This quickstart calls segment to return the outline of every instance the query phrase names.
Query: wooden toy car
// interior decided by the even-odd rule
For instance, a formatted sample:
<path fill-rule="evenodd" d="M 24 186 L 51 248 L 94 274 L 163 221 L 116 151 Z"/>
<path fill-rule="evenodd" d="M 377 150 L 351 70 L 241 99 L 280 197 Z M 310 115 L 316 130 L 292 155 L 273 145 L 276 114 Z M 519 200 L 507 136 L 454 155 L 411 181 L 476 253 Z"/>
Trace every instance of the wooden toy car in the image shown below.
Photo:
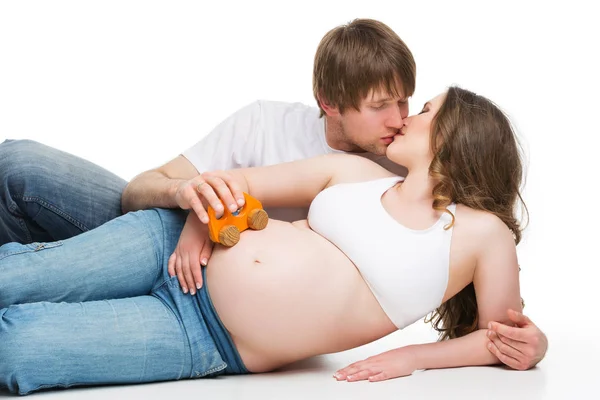
<path fill-rule="evenodd" d="M 209 236 L 212 241 L 230 247 L 234 245 L 239 241 L 241 232 L 249 228 L 255 230 L 262 230 L 267 226 L 268 220 L 268 213 L 262 208 L 262 204 L 258 200 L 244 192 L 245 201 L 244 205 L 233 213 L 226 208 L 222 217 L 217 219 L 214 209 L 209 206 L 208 208 L 209 224 Z"/>

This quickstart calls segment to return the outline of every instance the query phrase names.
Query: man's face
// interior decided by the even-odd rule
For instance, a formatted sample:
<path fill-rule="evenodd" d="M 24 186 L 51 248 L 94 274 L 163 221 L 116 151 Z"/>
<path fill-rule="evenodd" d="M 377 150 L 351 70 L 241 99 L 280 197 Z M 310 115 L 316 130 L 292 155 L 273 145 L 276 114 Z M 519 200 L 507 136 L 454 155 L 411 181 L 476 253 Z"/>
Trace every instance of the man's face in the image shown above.
<path fill-rule="evenodd" d="M 345 110 L 344 114 L 339 116 L 341 128 L 341 139 L 351 146 L 355 146 L 357 151 L 362 150 L 379 155 L 385 155 L 387 147 L 393 140 L 393 136 L 397 134 L 403 125 L 403 119 L 407 117 L 409 109 L 407 98 L 392 97 L 384 91 L 373 91 L 362 100 L 359 112 L 352 108 Z"/>

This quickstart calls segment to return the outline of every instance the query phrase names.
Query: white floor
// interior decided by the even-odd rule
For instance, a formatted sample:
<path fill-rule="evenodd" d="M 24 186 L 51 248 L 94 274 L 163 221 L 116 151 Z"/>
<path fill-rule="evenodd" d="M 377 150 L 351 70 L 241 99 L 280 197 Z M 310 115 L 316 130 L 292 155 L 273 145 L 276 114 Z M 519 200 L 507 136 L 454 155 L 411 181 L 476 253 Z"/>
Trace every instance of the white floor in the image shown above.
<path fill-rule="evenodd" d="M 599 399 L 600 395 L 596 387 L 597 371 L 596 361 L 600 356 L 600 346 L 580 332 L 571 332 L 560 327 L 545 329 L 550 339 L 550 346 L 546 358 L 534 369 L 527 371 L 514 371 L 499 367 L 474 367 L 439 370 L 417 371 L 411 376 L 378 383 L 360 382 L 352 383 L 335 381 L 332 377 L 335 370 L 357 360 L 400 346 L 429 338 L 428 330 L 418 324 L 363 347 L 340 353 L 317 357 L 297 363 L 281 371 L 265 374 L 137 385 L 84 388 L 41 392 L 27 398 L 92 400 L 99 399 L 158 399 L 191 398 L 218 400 L 239 399 L 386 399 L 390 398 L 399 399 L 524 399 L 532 400 L 545 399 Z M 17 398 L 6 392 L 0 392 L 0 398 Z"/>

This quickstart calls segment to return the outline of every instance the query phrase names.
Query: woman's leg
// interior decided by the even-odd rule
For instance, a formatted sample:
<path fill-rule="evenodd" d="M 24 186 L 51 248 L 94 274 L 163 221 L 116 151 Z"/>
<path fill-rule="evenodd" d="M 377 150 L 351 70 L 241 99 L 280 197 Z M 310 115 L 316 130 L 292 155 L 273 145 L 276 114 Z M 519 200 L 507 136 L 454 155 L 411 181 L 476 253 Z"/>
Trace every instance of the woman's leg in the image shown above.
<path fill-rule="evenodd" d="M 121 215 L 121 194 L 126 185 L 126 181 L 105 169 L 86 160 L 30 140 L 8 140 L 0 144 L 0 245 L 11 242 L 26 243 L 62 240 L 92 229 Z"/>
<path fill-rule="evenodd" d="M 7 387 L 11 392 L 26 394 L 39 389 L 80 385 L 127 384 L 191 378 L 216 374 L 227 367 L 220 356 L 201 316 L 183 316 L 178 309 L 167 305 L 165 301 L 153 296 L 141 296 L 132 298 L 78 303 L 51 303 L 43 302 L 13 306 L 0 310 L 0 386 Z M 188 295 L 179 299 L 191 305 L 196 299 Z"/>
<path fill-rule="evenodd" d="M 180 211 L 155 209 L 129 213 L 97 228 L 61 242 L 23 244 L 11 243 L 0 246 L 0 309 L 12 305 L 42 301 L 59 302 L 73 302 L 131 297 L 149 294 L 153 287 L 160 285 L 166 278 L 162 272 L 164 264 L 173 250 L 185 221 L 185 212 Z"/>

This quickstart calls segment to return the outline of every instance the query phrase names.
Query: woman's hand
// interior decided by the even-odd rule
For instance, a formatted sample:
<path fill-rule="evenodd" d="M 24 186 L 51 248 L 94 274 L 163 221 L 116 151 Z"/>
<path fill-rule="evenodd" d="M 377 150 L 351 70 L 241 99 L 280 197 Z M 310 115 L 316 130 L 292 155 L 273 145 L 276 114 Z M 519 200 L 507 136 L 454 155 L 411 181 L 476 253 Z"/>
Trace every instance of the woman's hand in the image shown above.
<path fill-rule="evenodd" d="M 544 357 L 548 346 L 548 341 L 544 333 L 526 316 L 512 309 L 507 311 L 509 317 L 516 325 L 516 327 L 512 327 L 496 322 L 490 322 L 489 326 L 488 335 L 489 341 L 487 345 L 488 350 L 497 357 L 500 361 L 508 366 L 517 370 L 526 370 L 531 368 L 541 361 Z"/>
<path fill-rule="evenodd" d="M 178 204 L 183 210 L 192 208 L 194 212 L 190 212 L 180 236 L 177 246 L 168 261 L 168 272 L 171 277 L 177 275 L 181 287 L 184 293 L 195 294 L 202 286 L 201 264 L 206 266 L 211 255 L 214 244 L 210 239 L 207 225 L 209 221 L 208 213 L 205 208 L 206 203 L 215 209 L 215 214 L 218 219 L 223 215 L 224 209 L 223 204 L 227 204 L 230 211 L 234 212 L 244 204 L 244 194 L 239 185 L 231 175 L 223 170 L 205 173 L 187 181 L 180 183 L 175 196 Z"/>
<path fill-rule="evenodd" d="M 214 209 L 217 217 L 220 218 L 223 214 L 225 203 L 230 211 L 234 212 L 244 204 L 244 196 L 240 186 L 230 174 L 224 171 L 210 171 L 179 184 L 176 191 L 175 200 L 180 208 L 185 209 L 193 209 L 201 222 L 207 224 L 209 220 L 203 201 Z"/>
<path fill-rule="evenodd" d="M 343 380 L 351 381 L 368 380 L 372 382 L 385 380 L 410 375 L 416 370 L 414 356 L 409 346 L 391 350 L 383 353 L 352 364 L 336 372 L 334 376 L 338 381 Z"/>
<path fill-rule="evenodd" d="M 193 295 L 200 289 L 203 283 L 201 269 L 201 265 L 206 266 L 211 255 L 214 244 L 210 241 L 207 225 L 201 223 L 195 213 L 190 212 L 182 231 L 177 245 L 173 253 L 168 260 L 168 272 L 171 277 L 177 275 L 181 287 L 184 293 L 189 293 Z"/>

